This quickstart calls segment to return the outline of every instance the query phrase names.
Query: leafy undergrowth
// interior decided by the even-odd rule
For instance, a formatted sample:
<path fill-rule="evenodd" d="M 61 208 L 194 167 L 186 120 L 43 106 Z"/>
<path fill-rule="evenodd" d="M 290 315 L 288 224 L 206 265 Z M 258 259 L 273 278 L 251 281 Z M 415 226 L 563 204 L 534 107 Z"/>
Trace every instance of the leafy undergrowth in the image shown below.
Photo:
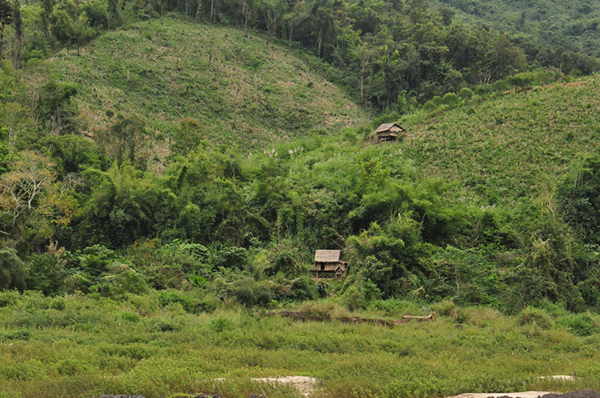
<path fill-rule="evenodd" d="M 200 125 L 198 135 L 213 142 L 239 145 L 239 149 L 262 148 L 265 143 L 314 132 L 322 133 L 355 124 L 364 118 L 364 112 L 346 97 L 338 88 L 324 79 L 328 66 L 298 50 L 291 50 L 267 37 L 228 27 L 198 24 L 176 18 L 159 20 L 134 24 L 123 30 L 106 33 L 82 50 L 80 55 L 62 52 L 51 60 L 54 70 L 64 81 L 77 83 L 79 87 L 77 100 L 81 114 L 92 132 L 107 128 L 114 122 L 114 114 L 138 115 L 158 138 L 170 138 L 183 119 L 192 118 Z"/>
<path fill-rule="evenodd" d="M 394 328 L 367 324 L 351 325 L 338 322 L 299 322 L 232 307 L 222 307 L 211 313 L 187 313 L 179 303 L 160 305 L 156 294 L 130 297 L 120 302 L 86 296 L 47 298 L 35 293 L 20 294 L 8 292 L 0 294 L 0 397 L 76 397 L 106 394 L 141 394 L 148 398 L 173 396 L 184 393 L 216 393 L 225 397 L 236 397 L 258 393 L 274 397 L 292 397 L 296 393 L 287 386 L 269 386 L 252 382 L 251 377 L 306 375 L 317 377 L 320 382 L 315 397 L 437 397 L 472 391 L 483 392 L 536 389 L 563 391 L 578 388 L 600 388 L 596 375 L 600 370 L 600 336 L 597 329 L 600 317 L 588 314 L 575 321 L 572 315 L 549 305 L 541 309 L 528 309 L 514 318 L 485 307 L 460 308 L 446 302 L 427 308 L 411 302 L 389 303 L 400 313 L 437 310 L 439 315 L 434 322 L 410 323 Z M 300 311 L 346 313 L 338 305 L 329 301 L 303 305 Z M 571 374 L 575 371 L 579 381 L 567 384 L 537 377 L 558 374 Z M 358 314 L 364 316 L 383 315 L 374 309 Z"/>
<path fill-rule="evenodd" d="M 600 143 L 600 116 L 597 111 L 600 104 L 600 99 L 597 94 L 600 86 L 600 75 L 568 83 L 556 84 L 516 93 L 496 94 L 485 99 L 478 97 L 455 109 L 440 109 L 432 113 L 424 111 L 406 117 L 401 121 L 410 133 L 403 144 L 403 151 L 422 169 L 425 176 L 437 176 L 449 181 L 457 181 L 457 200 L 471 200 L 475 197 L 481 198 L 481 204 L 490 205 L 509 202 L 547 193 L 549 189 L 573 167 L 578 165 L 586 154 L 596 152 Z"/>

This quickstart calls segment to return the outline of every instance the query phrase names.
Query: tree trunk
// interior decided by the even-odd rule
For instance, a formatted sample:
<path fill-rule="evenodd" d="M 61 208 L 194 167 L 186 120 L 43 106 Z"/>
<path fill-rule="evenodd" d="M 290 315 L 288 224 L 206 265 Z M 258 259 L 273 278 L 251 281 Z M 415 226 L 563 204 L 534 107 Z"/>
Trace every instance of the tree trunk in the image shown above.
<path fill-rule="evenodd" d="M 293 27 L 294 26 L 290 23 L 289 40 L 289 46 L 291 49 L 292 45 L 293 28 Z"/>
<path fill-rule="evenodd" d="M 245 21 L 245 23 L 244 27 L 245 27 L 247 19 L 246 16 L 246 10 L 247 0 L 242 0 L 241 3 L 241 14 L 243 17 Z"/>
<path fill-rule="evenodd" d="M 197 22 L 200 18 L 201 12 L 201 8 L 199 4 L 196 4 L 196 8 L 195 19 Z"/>
<path fill-rule="evenodd" d="M 211 22 L 213 19 L 214 5 L 214 1 L 216 0 L 211 0 L 210 18 Z"/>
<path fill-rule="evenodd" d="M 0 62 L 3 58 L 3 42 L 4 28 L 4 24 L 0 24 Z"/>
<path fill-rule="evenodd" d="M 364 96 L 364 73 L 365 72 L 361 73 L 360 88 L 360 103 L 363 104 Z"/>
<path fill-rule="evenodd" d="M 321 53 L 323 37 L 323 31 L 322 27 L 320 27 L 318 35 L 318 57 L 320 58 L 322 57 Z"/>

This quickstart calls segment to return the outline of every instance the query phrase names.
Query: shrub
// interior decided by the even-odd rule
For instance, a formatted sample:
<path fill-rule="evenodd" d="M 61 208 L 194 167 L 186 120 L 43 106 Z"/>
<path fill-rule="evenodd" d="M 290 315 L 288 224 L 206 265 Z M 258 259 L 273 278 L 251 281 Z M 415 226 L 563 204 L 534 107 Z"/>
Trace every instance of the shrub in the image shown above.
<path fill-rule="evenodd" d="M 305 276 L 302 276 L 292 281 L 291 290 L 289 297 L 294 299 L 301 300 L 314 299 L 317 293 L 314 281 L 310 279 Z"/>
<path fill-rule="evenodd" d="M 493 85 L 493 87 L 494 91 L 501 92 L 505 91 L 509 89 L 509 83 L 504 80 L 497 80 Z"/>
<path fill-rule="evenodd" d="M 138 314 L 129 312 L 123 312 L 121 316 L 124 321 L 135 323 L 139 322 L 139 321 L 141 318 Z"/>
<path fill-rule="evenodd" d="M 459 92 L 458 96 L 463 99 L 466 100 L 472 99 L 473 95 L 474 97 L 474 92 L 469 88 L 465 87 Z"/>
<path fill-rule="evenodd" d="M 157 296 L 160 307 L 165 307 L 170 304 L 177 303 L 181 305 L 185 312 L 190 313 L 197 313 L 201 307 L 200 301 L 182 292 L 174 290 L 167 290 L 158 292 Z"/>
<path fill-rule="evenodd" d="M 146 292 L 148 288 L 145 281 L 142 276 L 125 264 L 115 263 L 110 268 L 109 273 L 101 278 L 96 290 L 104 297 L 121 298 L 129 293 L 136 294 L 142 294 Z"/>
<path fill-rule="evenodd" d="M 456 94 L 452 93 L 446 93 L 442 99 L 442 103 L 446 105 L 454 105 L 458 103 L 459 102 L 459 98 Z"/>
<path fill-rule="evenodd" d="M 244 277 L 233 282 L 231 285 L 230 295 L 234 297 L 238 302 L 248 307 L 255 305 L 268 305 L 274 298 L 272 291 L 267 284 L 269 282 L 260 282 L 256 281 L 250 277 Z"/>
<path fill-rule="evenodd" d="M 30 331 L 26 330 L 19 330 L 14 332 L 6 334 L 5 338 L 9 340 L 19 340 L 26 341 L 30 339 L 32 335 Z"/>
<path fill-rule="evenodd" d="M 51 309 L 55 309 L 61 311 L 65 310 L 66 308 L 66 303 L 65 299 L 61 297 L 56 297 L 58 298 L 54 298 L 50 303 L 50 307 Z"/>
<path fill-rule="evenodd" d="M 517 319 L 518 324 L 522 326 L 525 325 L 529 325 L 538 326 L 542 329 L 547 330 L 551 328 L 553 323 L 551 319 L 543 310 L 531 307 L 527 307 L 520 312 Z"/>
<path fill-rule="evenodd" d="M 438 107 L 437 103 L 436 105 L 432 100 L 428 100 L 423 106 L 423 110 L 424 109 L 429 112 L 436 110 Z"/>
<path fill-rule="evenodd" d="M 592 335 L 598 331 L 598 324 L 590 315 L 585 313 L 567 316 L 559 320 L 559 324 L 567 328 L 568 331 L 577 336 L 583 337 Z"/>
<path fill-rule="evenodd" d="M 27 280 L 27 285 L 29 289 L 40 290 L 46 295 L 53 295 L 63 293 L 65 280 L 67 275 L 65 270 L 64 263 L 59 256 L 54 256 L 49 253 L 34 254 L 29 257 L 30 265 L 30 271 Z"/>
<path fill-rule="evenodd" d="M 26 268 L 25 264 L 18 256 L 15 249 L 9 248 L 0 248 L 0 290 L 7 289 L 24 289 L 26 286 L 25 282 L 26 272 Z"/>
<path fill-rule="evenodd" d="M 20 297 L 21 297 L 19 293 L 15 291 L 6 291 L 4 292 L 0 292 L 0 308 L 3 307 L 7 307 L 15 304 L 19 301 Z"/>
<path fill-rule="evenodd" d="M 222 316 L 218 316 L 220 317 L 213 318 L 208 325 L 210 329 L 217 333 L 220 333 L 225 331 L 230 330 L 233 328 L 233 323 L 234 322 L 229 319 Z"/>
<path fill-rule="evenodd" d="M 182 323 L 174 319 L 164 318 L 154 318 L 150 323 L 150 330 L 153 332 L 167 332 L 178 331 L 182 329 Z"/>
<path fill-rule="evenodd" d="M 243 269 L 245 264 L 247 263 L 247 249 L 240 247 L 233 246 L 231 247 L 227 247 L 223 249 L 218 251 L 214 259 L 214 264 L 215 268 L 232 268 Z"/>
<path fill-rule="evenodd" d="M 57 365 L 57 370 L 60 375 L 72 376 L 76 374 L 86 370 L 85 364 L 77 360 L 71 359 L 66 359 L 60 361 Z"/>
<path fill-rule="evenodd" d="M 398 121 L 400 119 L 400 115 L 397 112 L 394 111 L 387 113 L 373 119 L 372 123 L 372 127 L 375 128 L 384 123 L 389 123 Z"/>

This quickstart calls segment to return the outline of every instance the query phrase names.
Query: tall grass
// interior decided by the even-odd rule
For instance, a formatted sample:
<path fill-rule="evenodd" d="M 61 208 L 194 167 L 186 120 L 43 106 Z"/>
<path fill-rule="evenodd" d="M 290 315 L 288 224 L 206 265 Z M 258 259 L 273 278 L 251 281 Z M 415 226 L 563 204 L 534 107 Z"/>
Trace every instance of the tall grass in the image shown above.
<path fill-rule="evenodd" d="M 595 331 L 583 337 L 568 325 L 577 324 L 570 315 L 549 313 L 544 309 L 528 310 L 512 318 L 485 307 L 449 308 L 433 322 L 409 323 L 393 328 L 368 324 L 346 324 L 334 319 L 330 322 L 301 322 L 235 307 L 220 307 L 213 313 L 189 314 L 176 302 L 163 307 L 157 305 L 155 294 L 131 297 L 120 302 L 83 296 L 62 297 L 63 308 L 52 308 L 55 299 L 29 294 L 2 293 L 0 299 L 0 373 L 1 397 L 76 397 L 106 394 L 141 394 L 148 398 L 195 393 L 216 393 L 225 397 L 237 397 L 257 393 L 275 397 L 288 397 L 296 394 L 290 387 L 262 384 L 250 381 L 254 377 L 304 375 L 316 377 L 320 382 L 315 397 L 362 397 L 367 396 L 398 397 L 437 397 L 472 391 L 485 392 L 532 389 L 563 390 L 586 387 L 599 388 L 600 335 Z M 330 301 L 303 305 L 299 310 L 345 314 L 347 310 Z M 567 384 L 538 377 L 576 372 L 577 382 Z M 376 309 L 354 315 L 366 316 L 386 316 Z M 411 313 L 418 307 L 395 303 Z M 599 316 L 587 314 L 589 322 L 598 323 Z M 549 321 L 541 325 L 534 319 Z"/>

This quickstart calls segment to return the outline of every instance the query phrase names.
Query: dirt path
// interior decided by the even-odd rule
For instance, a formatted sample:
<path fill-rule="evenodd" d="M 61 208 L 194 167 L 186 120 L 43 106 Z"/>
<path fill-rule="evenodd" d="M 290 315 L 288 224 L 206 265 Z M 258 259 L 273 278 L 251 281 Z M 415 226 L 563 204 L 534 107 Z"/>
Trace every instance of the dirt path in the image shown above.
<path fill-rule="evenodd" d="M 303 396 L 308 397 L 315 390 L 317 381 L 314 377 L 299 376 L 288 376 L 284 377 L 279 377 L 257 378 L 252 378 L 251 381 L 271 383 L 290 384 L 294 386 Z"/>
<path fill-rule="evenodd" d="M 600 398 L 600 394 L 595 391 L 587 389 L 569 392 L 563 394 L 559 393 L 538 391 L 533 391 L 510 393 L 471 393 L 463 394 L 446 398 Z M 567 380 L 573 380 L 566 376 L 561 377 L 567 377 Z M 553 376 L 553 378 L 558 378 L 561 376 Z"/>
<path fill-rule="evenodd" d="M 528 392 L 504 393 L 468 393 L 450 397 L 446 398 L 496 398 L 500 397 L 519 398 L 537 398 L 547 394 L 551 394 L 551 392 L 539 391 L 526 391 Z"/>

